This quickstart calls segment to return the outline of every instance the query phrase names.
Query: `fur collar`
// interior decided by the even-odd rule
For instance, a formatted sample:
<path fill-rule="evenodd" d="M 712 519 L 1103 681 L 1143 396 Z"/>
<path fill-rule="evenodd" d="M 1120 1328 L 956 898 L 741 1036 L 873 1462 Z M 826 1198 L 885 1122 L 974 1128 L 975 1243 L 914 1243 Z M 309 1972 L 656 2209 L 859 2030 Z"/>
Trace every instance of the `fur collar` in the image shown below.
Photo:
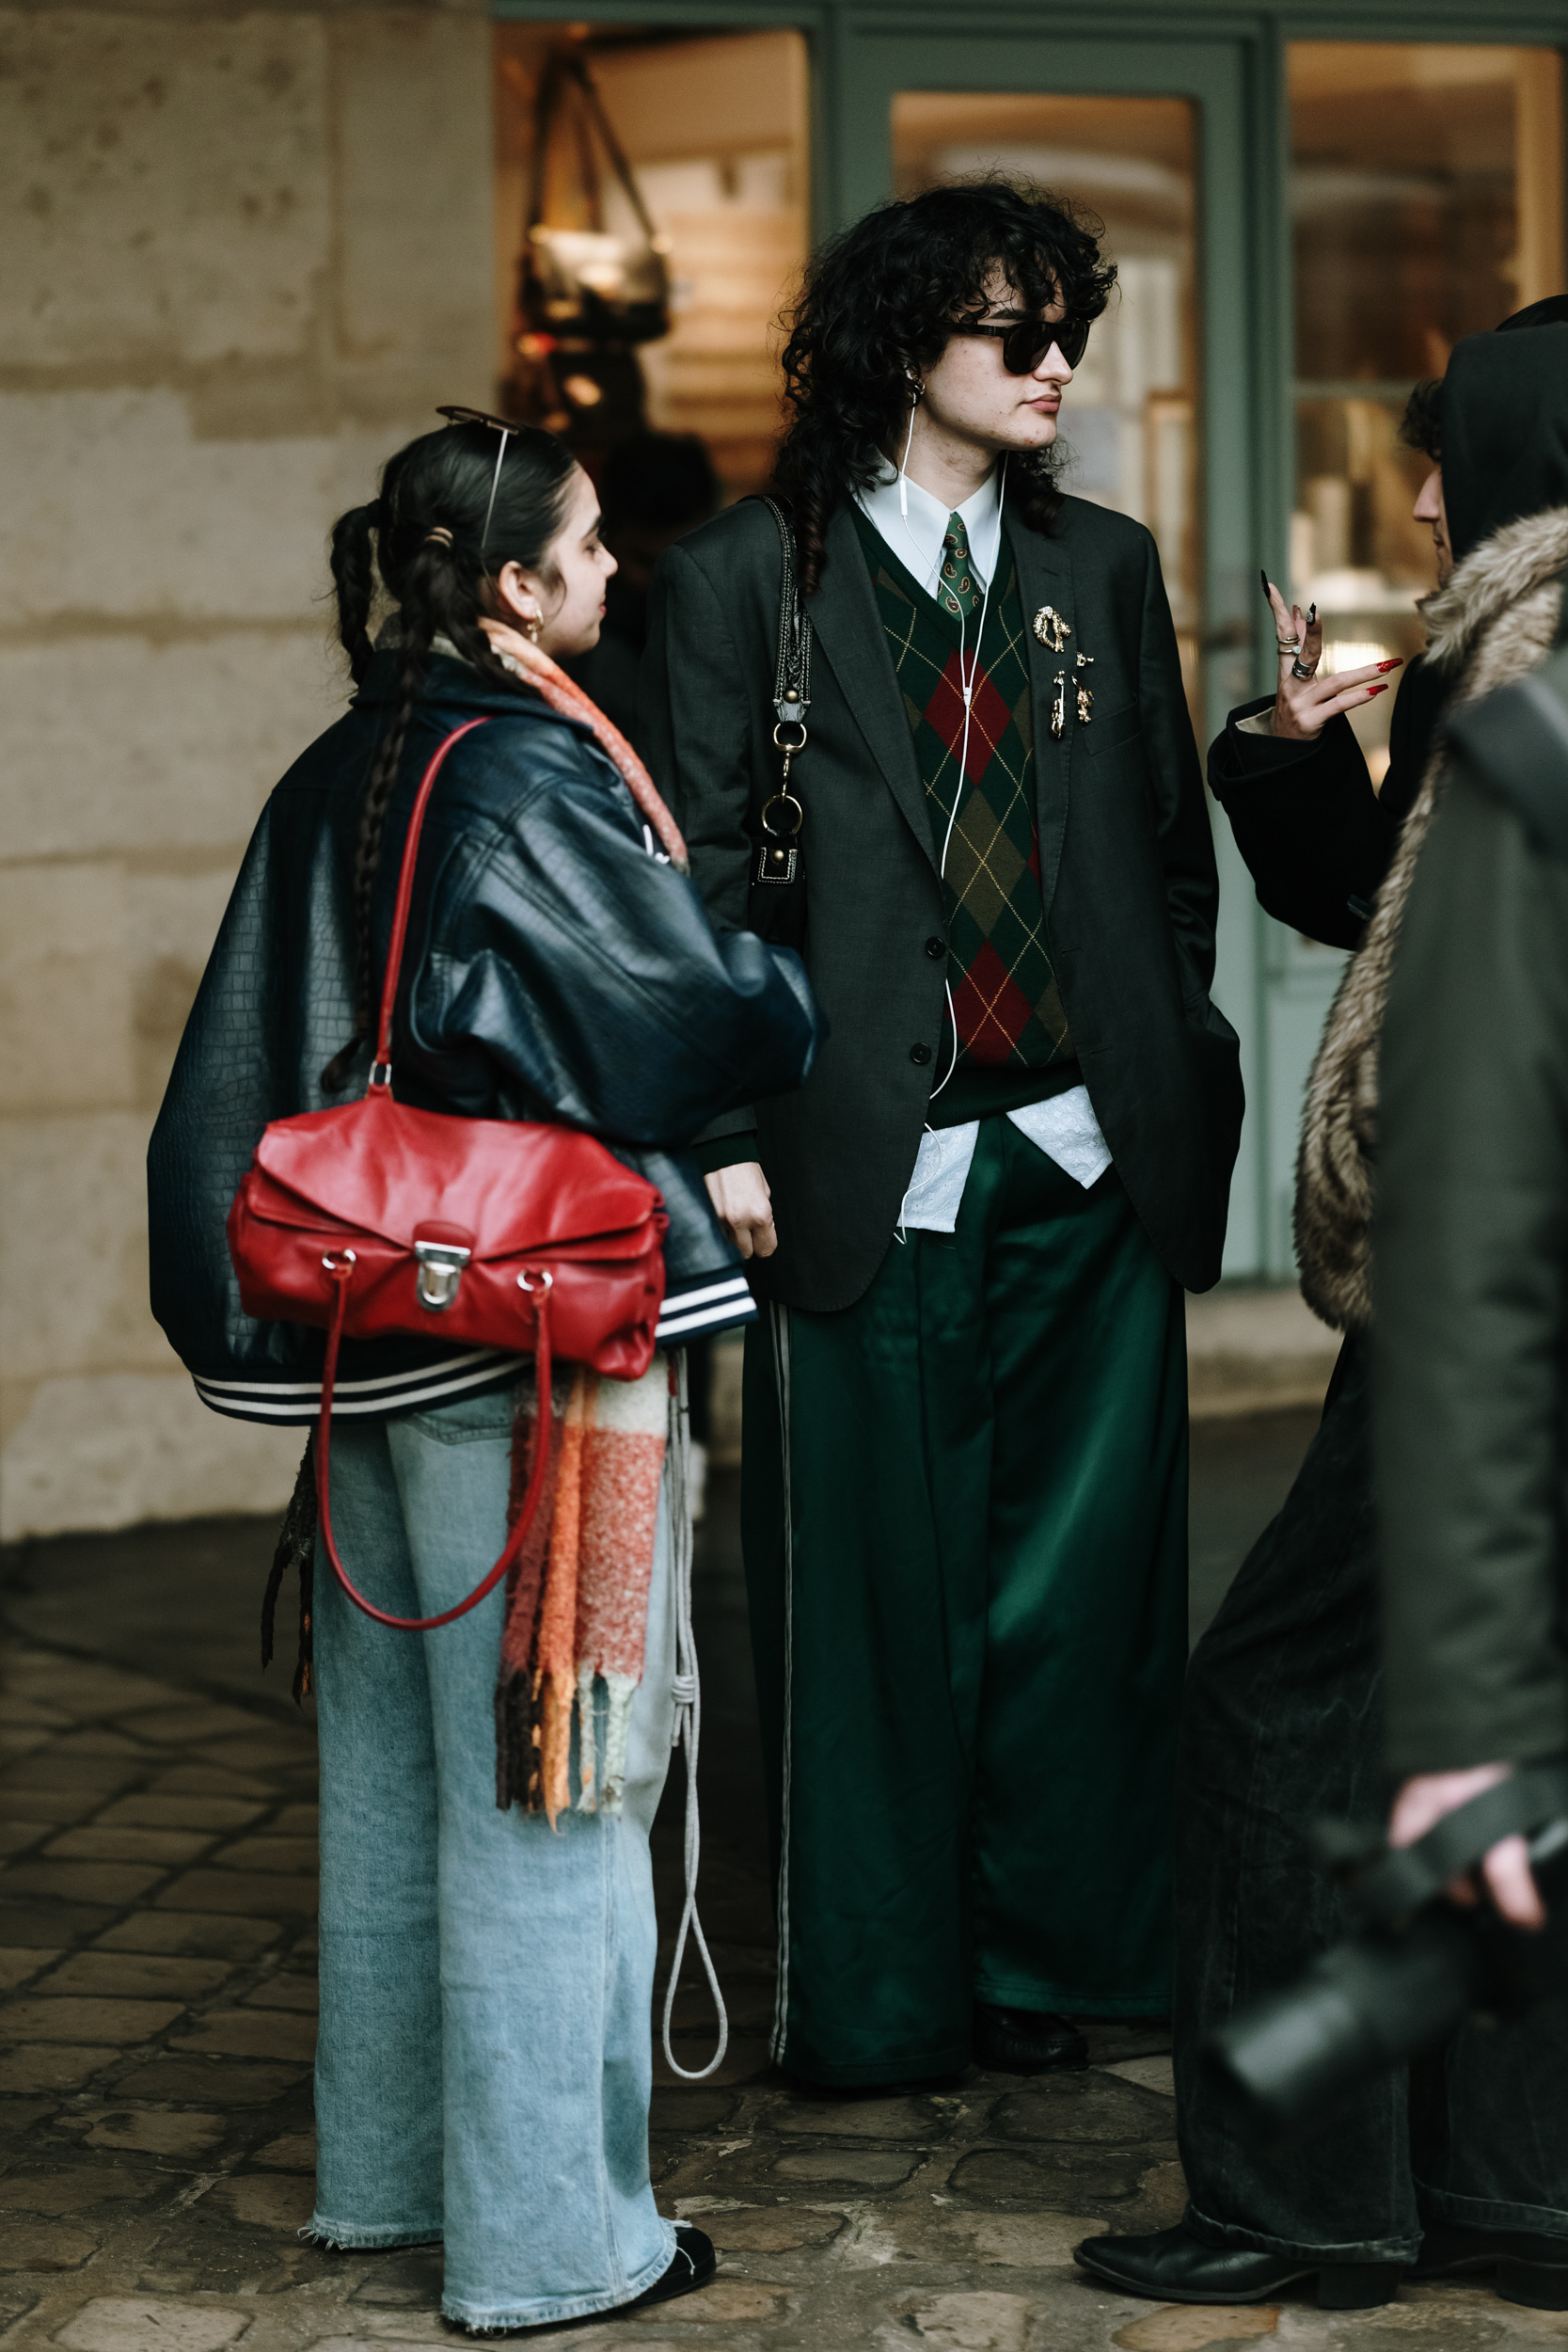
<path fill-rule="evenodd" d="M 1440 735 L 1382 886 L 1363 944 L 1347 967 L 1329 1014 L 1307 1091 L 1298 1161 L 1294 1226 L 1304 1297 L 1331 1327 L 1349 1330 L 1364 1327 L 1370 1315 L 1370 1239 L 1377 1103 L 1377 1051 L 1402 911 L 1420 850 L 1442 789 L 1449 753 Z M 1567 507 L 1548 510 L 1509 525 L 1478 547 L 1422 609 L 1430 630 L 1428 658 L 1455 676 L 1449 706 L 1471 702 L 1529 673 L 1545 658 L 1557 637 L 1568 556 Z"/>

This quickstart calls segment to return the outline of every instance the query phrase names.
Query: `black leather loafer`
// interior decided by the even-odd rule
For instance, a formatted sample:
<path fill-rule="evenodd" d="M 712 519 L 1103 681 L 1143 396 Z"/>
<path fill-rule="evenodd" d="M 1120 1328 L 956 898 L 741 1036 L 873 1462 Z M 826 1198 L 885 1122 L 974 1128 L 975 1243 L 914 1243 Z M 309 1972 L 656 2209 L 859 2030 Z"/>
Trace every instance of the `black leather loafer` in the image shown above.
<path fill-rule="evenodd" d="M 1318 2307 L 1327 2310 L 1354 2310 L 1386 2304 L 1396 2295 L 1403 2270 L 1401 2265 L 1315 2264 L 1245 2249 L 1208 2247 L 1179 2225 L 1150 2235 L 1100 2236 L 1085 2240 L 1074 2251 L 1075 2263 L 1119 2292 L 1166 2302 L 1213 2305 L 1265 2302 L 1283 2286 L 1316 2276 Z"/>
<path fill-rule="evenodd" d="M 676 2248 L 667 2269 L 657 2281 L 623 2310 L 636 2310 L 673 2299 L 700 2289 L 711 2282 L 717 2271 L 717 2251 L 706 2234 L 689 2223 L 676 2221 Z"/>
<path fill-rule="evenodd" d="M 1054 2013 L 1009 2009 L 975 2002 L 974 2021 L 974 2059 L 983 2069 L 1030 2075 L 1055 2071 L 1080 2071 L 1088 2065 L 1088 2047 L 1083 2036 L 1067 2019 Z"/>
<path fill-rule="evenodd" d="M 1552 2311 L 1568 2311 L 1568 2241 L 1529 2233 L 1495 2232 L 1461 2225 L 1440 2225 L 1427 2232 L 1410 2276 L 1418 2282 L 1495 2269 L 1497 2292 L 1501 2298 L 1524 2306 Z"/>

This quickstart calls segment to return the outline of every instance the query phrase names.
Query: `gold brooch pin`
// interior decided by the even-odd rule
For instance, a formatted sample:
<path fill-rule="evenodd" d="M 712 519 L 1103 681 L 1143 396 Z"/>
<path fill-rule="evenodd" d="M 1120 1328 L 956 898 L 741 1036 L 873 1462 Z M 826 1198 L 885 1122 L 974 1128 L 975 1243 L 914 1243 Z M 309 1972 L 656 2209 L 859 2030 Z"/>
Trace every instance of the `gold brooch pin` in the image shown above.
<path fill-rule="evenodd" d="M 1066 640 L 1072 632 L 1070 627 L 1053 607 L 1047 603 L 1035 614 L 1032 625 L 1034 634 L 1046 649 L 1055 655 L 1061 655 L 1065 648 Z"/>
<path fill-rule="evenodd" d="M 1065 672 L 1059 670 L 1055 675 L 1050 724 L 1050 732 L 1053 740 L 1060 740 L 1065 731 L 1066 720 L 1067 677 Z"/>
<path fill-rule="evenodd" d="M 1080 723 L 1086 725 L 1092 722 L 1093 692 L 1085 681 L 1080 681 L 1077 690 L 1077 717 Z M 1080 651 L 1076 657 L 1075 668 L 1080 671 L 1093 666 L 1094 659 Z"/>

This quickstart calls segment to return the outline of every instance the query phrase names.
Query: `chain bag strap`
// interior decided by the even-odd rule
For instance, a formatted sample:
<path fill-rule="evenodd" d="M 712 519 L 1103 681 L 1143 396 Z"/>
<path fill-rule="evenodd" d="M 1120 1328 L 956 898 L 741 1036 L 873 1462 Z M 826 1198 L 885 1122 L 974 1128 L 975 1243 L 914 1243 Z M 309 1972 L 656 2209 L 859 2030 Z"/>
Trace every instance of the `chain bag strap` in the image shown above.
<path fill-rule="evenodd" d="M 805 931 L 805 898 L 801 838 L 805 811 L 793 780 L 792 768 L 806 748 L 813 626 L 800 602 L 793 532 L 784 511 L 772 499 L 763 498 L 779 532 L 782 567 L 776 669 L 772 699 L 775 711 L 773 743 L 782 755 L 782 771 L 776 789 L 764 803 L 757 819 L 760 834 L 750 896 L 750 928 L 775 944 L 800 946 Z"/>

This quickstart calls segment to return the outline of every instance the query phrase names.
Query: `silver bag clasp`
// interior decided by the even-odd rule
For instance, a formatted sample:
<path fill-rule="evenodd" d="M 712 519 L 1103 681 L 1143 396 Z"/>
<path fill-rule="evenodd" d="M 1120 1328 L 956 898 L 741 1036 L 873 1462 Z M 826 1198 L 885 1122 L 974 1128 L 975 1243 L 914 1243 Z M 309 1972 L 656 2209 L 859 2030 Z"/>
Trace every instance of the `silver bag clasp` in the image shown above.
<path fill-rule="evenodd" d="M 437 1311 L 447 1309 L 456 1296 L 463 1270 L 472 1255 L 469 1249 L 455 1244 L 438 1241 L 415 1241 L 414 1251 L 418 1263 L 417 1289 L 420 1304 L 429 1311 Z"/>

